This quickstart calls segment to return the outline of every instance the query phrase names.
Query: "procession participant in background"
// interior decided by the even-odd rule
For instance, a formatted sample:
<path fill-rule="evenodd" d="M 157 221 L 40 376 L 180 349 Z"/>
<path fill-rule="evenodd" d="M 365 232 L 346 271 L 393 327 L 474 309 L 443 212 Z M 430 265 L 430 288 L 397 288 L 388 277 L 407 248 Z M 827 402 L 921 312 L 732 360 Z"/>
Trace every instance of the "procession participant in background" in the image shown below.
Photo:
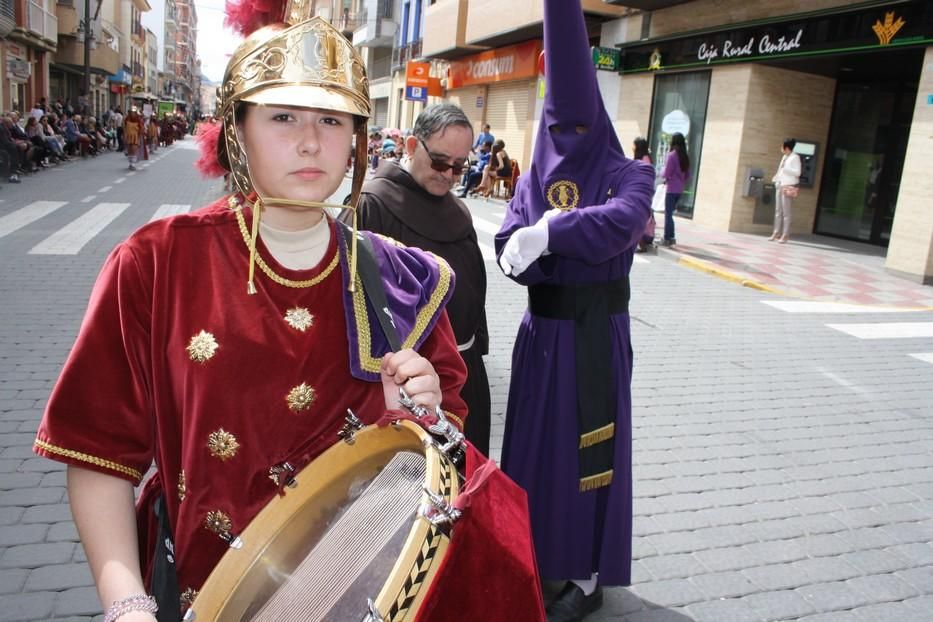
<path fill-rule="evenodd" d="M 80 333 L 52 393 L 33 448 L 38 454 L 68 463 L 68 498 L 108 620 L 152 620 L 158 606 L 161 620 L 178 620 L 213 568 L 253 517 L 286 485 L 285 470 L 300 470 L 337 440 L 348 406 L 368 425 L 399 404 L 399 388 L 432 412 L 438 406 L 463 421 L 467 411 L 459 395 L 466 375 L 444 307 L 453 290 L 453 275 L 446 263 L 422 251 L 396 246 L 374 235 L 360 233 L 372 244 L 373 274 L 384 285 L 387 308 L 405 348 L 392 352 L 364 298 L 355 266 L 357 236 L 325 216 L 322 208 L 344 179 L 354 134 L 363 154 L 370 102 L 364 64 L 350 43 L 324 19 L 308 17 L 310 3 L 256 18 L 250 6 L 240 5 L 234 22 L 252 33 L 235 49 L 224 76 L 223 122 L 206 142 L 213 157 L 200 162 L 212 175 L 230 171 L 239 191 L 201 210 L 145 225 L 110 254 L 96 283 Z M 267 55 L 283 49 L 300 50 L 258 77 L 253 69 Z M 353 179 L 353 199 L 357 199 L 366 169 L 365 157 L 358 157 Z M 154 461 L 158 471 L 145 482 L 134 517 L 134 490 Z M 128 143 L 141 135 L 133 120 L 127 122 Z M 287 14 L 296 23 L 277 23 Z"/>
<path fill-rule="evenodd" d="M 128 170 L 136 170 L 136 163 L 141 152 L 141 147 L 145 140 L 143 121 L 136 106 L 132 106 L 124 119 L 123 133 L 126 156 L 129 162 Z"/>
<path fill-rule="evenodd" d="M 631 576 L 632 498 L 631 453 L 631 390 L 632 357 L 628 305 L 633 250 L 649 219 L 654 176 L 651 166 L 625 158 L 600 96 L 579 0 L 544 0 L 546 94 L 530 171 L 520 177 L 495 244 L 503 272 L 528 289 L 529 307 L 520 326 L 514 347 L 502 461 L 504 470 L 528 492 L 539 569 L 544 579 L 569 581 L 547 609 L 548 621 L 578 621 L 602 605 L 602 586 L 629 585 Z"/>
<path fill-rule="evenodd" d="M 486 272 L 469 209 L 449 191 L 463 170 L 472 144 L 472 126 L 467 116 L 456 105 L 444 103 L 427 107 L 416 119 L 412 136 L 405 137 L 405 148 L 412 155 L 400 164 L 393 161 L 383 162 L 373 177 L 364 184 L 358 210 L 360 228 L 386 235 L 404 244 L 432 252 L 449 262 L 456 275 L 458 284 L 447 308 L 461 355 L 467 367 L 467 380 L 461 392 L 470 414 L 465 431 L 467 437 L 483 454 L 488 454 L 490 434 L 490 396 L 488 378 L 482 356 L 488 353 L 488 339 L 485 308 L 486 292 Z"/>

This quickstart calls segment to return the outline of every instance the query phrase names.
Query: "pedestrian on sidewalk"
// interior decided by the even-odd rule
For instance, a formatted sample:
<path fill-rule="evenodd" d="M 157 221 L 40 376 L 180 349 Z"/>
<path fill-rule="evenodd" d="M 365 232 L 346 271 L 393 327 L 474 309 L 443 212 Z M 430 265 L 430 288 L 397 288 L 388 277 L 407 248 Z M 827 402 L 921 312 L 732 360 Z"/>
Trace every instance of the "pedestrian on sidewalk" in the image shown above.
<path fill-rule="evenodd" d="M 68 499 L 108 621 L 128 613 L 126 620 L 180 619 L 216 564 L 262 508 L 287 487 L 290 471 L 299 471 L 338 440 L 348 407 L 368 425 L 399 406 L 400 388 L 432 413 L 438 407 L 463 421 L 467 411 L 459 395 L 466 373 L 444 308 L 454 285 L 446 263 L 420 250 L 397 246 L 369 232 L 358 236 L 324 216 L 325 202 L 343 182 L 354 137 L 362 150 L 371 102 L 362 58 L 341 33 L 318 17 L 259 29 L 234 51 L 223 80 L 224 130 L 215 132 L 210 172 L 233 171 L 239 191 L 197 212 L 159 220 L 140 229 L 110 254 L 95 285 L 81 331 L 52 393 L 33 448 L 41 455 L 68 463 Z M 348 249 L 359 238 L 371 251 L 368 275 L 384 286 L 385 306 L 406 348 L 390 352 L 388 339 L 368 313 L 359 279 Z M 288 46 L 320 56 L 288 55 L 257 78 L 252 64 Z M 365 157 L 359 157 L 354 172 L 353 196 L 357 197 L 365 174 Z M 142 490 L 134 519 L 134 490 L 154 462 L 157 470 Z M 257 16 L 241 8 L 239 24 L 256 24 Z M 134 127 L 126 142 L 134 144 L 143 134 Z"/>
<path fill-rule="evenodd" d="M 673 246 L 676 242 L 674 213 L 685 189 L 690 172 L 690 160 L 684 135 L 678 132 L 671 135 L 670 148 L 662 175 L 663 180 L 667 187 L 665 199 L 665 218 L 664 233 L 662 242 L 663 246 Z"/>
<path fill-rule="evenodd" d="M 359 228 L 389 236 L 404 244 L 434 253 L 447 261 L 456 275 L 456 287 L 447 308 L 459 351 L 467 370 L 467 378 L 460 394 L 468 406 L 469 418 L 465 426 L 466 438 L 484 454 L 489 454 L 491 406 L 488 379 L 482 356 L 488 354 L 488 338 L 485 307 L 487 283 L 486 270 L 469 210 L 450 190 L 463 171 L 472 146 L 473 130 L 469 119 L 460 108 L 452 104 L 444 103 L 430 106 L 420 113 L 415 122 L 413 135 L 404 139 L 410 157 L 402 164 L 391 161 L 383 162 L 373 177 L 364 184 L 357 209 Z"/>
<path fill-rule="evenodd" d="M 644 233 L 639 241 L 636 252 L 643 253 L 653 246 L 656 229 L 656 222 L 653 211 L 652 211 Z M 643 137 L 637 137 L 633 142 L 633 160 L 642 162 L 653 167 L 653 162 L 649 152 L 649 145 L 647 140 Z"/>
<path fill-rule="evenodd" d="M 589 38 L 579 0 L 544 0 L 545 98 L 531 166 L 520 178 L 495 242 L 500 264 L 505 274 L 528 289 L 529 303 L 514 344 L 502 459 L 503 469 L 528 492 L 537 558 L 542 578 L 567 583 L 547 609 L 548 622 L 577 622 L 603 605 L 602 587 L 631 584 L 632 526 L 631 385 L 632 370 L 628 277 L 634 258 L 633 251 L 648 222 L 655 178 L 653 168 L 625 157 L 600 95 L 590 52 Z"/>
<path fill-rule="evenodd" d="M 791 215 L 793 200 L 797 197 L 799 190 L 799 180 L 802 168 L 800 157 L 793 151 L 796 144 L 795 138 L 786 138 L 782 144 L 782 157 L 777 172 L 772 179 L 775 185 L 775 212 L 773 232 L 768 241 L 777 240 L 781 243 L 786 243 L 789 239 L 791 224 Z"/>

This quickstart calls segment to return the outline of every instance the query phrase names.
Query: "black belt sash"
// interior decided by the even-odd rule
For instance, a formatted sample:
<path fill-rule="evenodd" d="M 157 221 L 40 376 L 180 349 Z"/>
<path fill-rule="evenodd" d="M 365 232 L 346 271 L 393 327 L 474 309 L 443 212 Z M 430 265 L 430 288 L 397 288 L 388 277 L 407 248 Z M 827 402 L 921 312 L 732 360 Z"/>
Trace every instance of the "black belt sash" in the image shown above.
<path fill-rule="evenodd" d="M 612 372 L 612 339 L 609 316 L 627 312 L 630 295 L 629 281 L 627 277 L 612 282 L 578 286 L 536 285 L 529 287 L 529 311 L 534 316 L 550 319 L 573 320 L 575 333 L 575 361 L 578 429 L 580 433 L 579 448 L 580 491 L 583 492 L 610 485 L 613 476 L 615 420 L 617 405 L 616 385 Z"/>

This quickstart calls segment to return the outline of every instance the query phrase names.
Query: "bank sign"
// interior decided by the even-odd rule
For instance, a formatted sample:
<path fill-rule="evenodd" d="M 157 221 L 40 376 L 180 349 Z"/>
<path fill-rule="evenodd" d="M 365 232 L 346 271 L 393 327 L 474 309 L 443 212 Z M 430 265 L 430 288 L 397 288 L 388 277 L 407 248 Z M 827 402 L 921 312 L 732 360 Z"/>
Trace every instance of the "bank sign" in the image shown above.
<path fill-rule="evenodd" d="M 645 41 L 621 46 L 620 74 L 696 68 L 721 64 L 877 50 L 933 44 L 933 2 L 913 0 L 908 2 L 893 2 L 867 9 L 812 13 L 799 16 L 783 21 L 737 26 L 732 29 Z"/>

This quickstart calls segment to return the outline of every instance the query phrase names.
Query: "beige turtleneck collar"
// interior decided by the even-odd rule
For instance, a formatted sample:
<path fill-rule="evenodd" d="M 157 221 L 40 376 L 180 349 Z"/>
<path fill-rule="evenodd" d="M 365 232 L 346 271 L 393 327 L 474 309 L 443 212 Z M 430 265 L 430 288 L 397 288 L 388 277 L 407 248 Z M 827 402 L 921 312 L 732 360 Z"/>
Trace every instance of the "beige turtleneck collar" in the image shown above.
<path fill-rule="evenodd" d="M 309 228 L 296 231 L 288 231 L 272 227 L 264 221 L 259 222 L 260 235 L 266 246 L 278 263 L 291 270 L 306 270 L 315 267 L 323 258 L 327 250 L 330 239 L 330 226 L 327 218 L 322 218 L 320 222 Z"/>

